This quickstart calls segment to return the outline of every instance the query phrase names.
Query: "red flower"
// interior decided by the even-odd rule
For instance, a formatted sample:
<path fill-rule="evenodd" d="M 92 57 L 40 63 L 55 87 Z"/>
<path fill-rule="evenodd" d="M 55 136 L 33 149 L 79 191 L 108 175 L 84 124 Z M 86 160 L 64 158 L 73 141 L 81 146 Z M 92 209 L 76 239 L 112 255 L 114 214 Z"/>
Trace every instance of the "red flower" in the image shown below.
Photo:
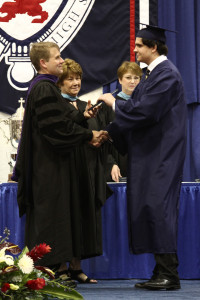
<path fill-rule="evenodd" d="M 30 289 L 35 290 L 39 290 L 44 288 L 45 284 L 45 280 L 42 278 L 38 278 L 35 280 L 31 280 L 27 281 L 26 286 Z"/>
<path fill-rule="evenodd" d="M 32 250 L 27 253 L 27 255 L 33 259 L 33 261 L 35 261 L 41 258 L 46 254 L 51 251 L 51 247 L 45 243 L 38 245 L 33 248 Z"/>
<path fill-rule="evenodd" d="M 1 288 L 1 291 L 4 293 L 8 292 L 6 291 L 10 289 L 10 284 L 8 283 L 4 283 Z"/>

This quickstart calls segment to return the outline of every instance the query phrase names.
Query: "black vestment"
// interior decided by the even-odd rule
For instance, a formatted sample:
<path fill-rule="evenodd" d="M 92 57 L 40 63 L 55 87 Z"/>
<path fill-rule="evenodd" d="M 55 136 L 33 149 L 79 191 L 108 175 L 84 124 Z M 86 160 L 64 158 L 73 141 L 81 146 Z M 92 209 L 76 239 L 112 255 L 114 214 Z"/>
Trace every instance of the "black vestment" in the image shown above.
<path fill-rule="evenodd" d="M 73 106 L 62 97 L 59 90 L 53 82 L 44 80 L 38 83 L 33 87 L 28 97 L 26 106 L 22 133 L 15 171 L 18 177 L 18 202 L 21 216 L 26 212 L 26 233 L 25 242 L 29 249 L 40 243 L 46 243 L 51 246 L 52 251 L 39 261 L 39 264 L 49 265 L 58 264 L 66 261 L 70 261 L 72 257 L 85 258 L 102 254 L 101 225 L 101 205 L 104 200 L 100 199 L 95 195 L 95 202 L 93 196 L 90 192 L 90 187 L 89 170 L 85 155 L 84 144 L 87 144 L 92 138 L 92 131 L 86 128 L 87 124 L 81 112 L 74 112 Z"/>

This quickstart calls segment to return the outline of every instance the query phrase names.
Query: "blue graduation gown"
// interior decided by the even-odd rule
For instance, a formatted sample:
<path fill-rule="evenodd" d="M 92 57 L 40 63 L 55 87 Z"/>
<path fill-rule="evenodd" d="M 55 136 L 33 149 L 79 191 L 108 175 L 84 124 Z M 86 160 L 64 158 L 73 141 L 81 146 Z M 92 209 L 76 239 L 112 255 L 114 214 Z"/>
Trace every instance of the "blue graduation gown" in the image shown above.
<path fill-rule="evenodd" d="M 168 59 L 155 67 L 147 80 L 143 77 L 140 83 L 136 88 L 130 100 L 125 102 L 121 101 L 115 101 L 115 121 L 109 125 L 107 129 L 114 142 L 115 146 L 123 153 L 128 152 L 128 158 L 127 200 L 128 210 L 129 235 L 130 247 L 133 253 L 172 253 L 177 252 L 177 229 L 179 198 L 181 180 L 186 148 L 186 106 L 183 83 L 180 75 L 176 67 Z"/>

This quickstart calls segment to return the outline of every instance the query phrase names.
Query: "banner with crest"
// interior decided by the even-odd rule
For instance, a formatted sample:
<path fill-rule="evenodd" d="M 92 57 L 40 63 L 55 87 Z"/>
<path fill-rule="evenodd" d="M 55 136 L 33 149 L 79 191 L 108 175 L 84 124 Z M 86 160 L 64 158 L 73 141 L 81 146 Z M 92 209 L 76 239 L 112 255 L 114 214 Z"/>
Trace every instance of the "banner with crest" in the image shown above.
<path fill-rule="evenodd" d="M 26 98 L 27 89 L 31 81 L 35 74 L 35 70 L 31 64 L 29 56 L 29 49 L 30 43 L 40 41 L 52 41 L 58 44 L 61 50 L 61 54 L 63 58 L 71 58 L 77 61 L 83 67 L 83 77 L 81 94 L 84 94 L 115 80 L 117 69 L 123 61 L 133 59 L 133 54 L 130 58 L 130 32 L 132 37 L 131 44 L 133 49 L 134 45 L 134 40 L 135 20 L 139 21 L 138 15 L 141 0 L 116 0 L 114 1 L 108 0 L 20 0 L 0 0 L 0 107 L 0 111 L 11 114 L 15 111 L 19 104 L 18 99 L 22 97 Z M 154 2 L 158 0 L 149 0 L 149 3 Z"/>

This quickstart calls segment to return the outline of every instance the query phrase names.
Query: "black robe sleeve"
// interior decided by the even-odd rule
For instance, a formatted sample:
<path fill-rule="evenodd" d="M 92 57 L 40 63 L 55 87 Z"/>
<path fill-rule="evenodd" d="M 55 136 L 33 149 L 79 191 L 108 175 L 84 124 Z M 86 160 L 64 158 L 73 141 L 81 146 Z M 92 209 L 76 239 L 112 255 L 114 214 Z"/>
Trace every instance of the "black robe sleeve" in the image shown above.
<path fill-rule="evenodd" d="M 61 95 L 59 90 L 55 86 L 48 82 L 41 82 L 32 89 L 29 97 L 29 101 L 31 101 L 31 109 L 33 116 L 33 120 L 34 124 L 33 126 L 37 127 L 40 133 L 45 140 L 53 146 L 55 150 L 60 152 L 71 150 L 78 145 L 83 142 L 88 141 L 92 139 L 92 131 L 88 129 L 84 128 L 80 125 L 84 120 L 84 116 L 81 113 L 74 118 L 72 115 L 71 105 L 65 101 Z"/>

